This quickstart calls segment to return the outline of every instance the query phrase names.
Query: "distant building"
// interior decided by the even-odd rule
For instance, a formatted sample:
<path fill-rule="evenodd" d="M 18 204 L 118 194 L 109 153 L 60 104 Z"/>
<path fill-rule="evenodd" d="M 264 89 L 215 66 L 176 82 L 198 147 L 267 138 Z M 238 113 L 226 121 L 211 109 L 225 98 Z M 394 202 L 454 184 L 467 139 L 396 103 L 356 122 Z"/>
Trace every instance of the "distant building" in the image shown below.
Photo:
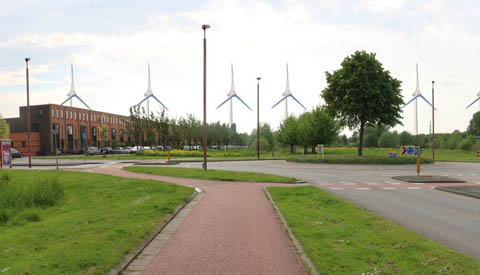
<path fill-rule="evenodd" d="M 32 155 L 46 155 L 53 154 L 56 140 L 56 146 L 62 153 L 77 153 L 82 152 L 85 147 L 93 146 L 98 147 L 105 147 L 109 146 L 114 147 L 120 144 L 130 144 L 130 138 L 127 133 L 125 121 L 128 121 L 128 117 L 119 115 L 73 107 L 53 104 L 40 105 L 30 106 L 31 138 L 31 147 Z M 20 151 L 25 155 L 28 154 L 26 144 L 26 135 L 27 130 L 26 115 L 26 106 L 19 107 L 20 117 L 16 118 L 7 118 L 6 120 L 10 127 L 11 137 L 14 148 Z M 102 143 L 102 133 L 106 133 L 106 139 Z M 55 129 L 59 129 L 56 138 L 54 135 Z"/>

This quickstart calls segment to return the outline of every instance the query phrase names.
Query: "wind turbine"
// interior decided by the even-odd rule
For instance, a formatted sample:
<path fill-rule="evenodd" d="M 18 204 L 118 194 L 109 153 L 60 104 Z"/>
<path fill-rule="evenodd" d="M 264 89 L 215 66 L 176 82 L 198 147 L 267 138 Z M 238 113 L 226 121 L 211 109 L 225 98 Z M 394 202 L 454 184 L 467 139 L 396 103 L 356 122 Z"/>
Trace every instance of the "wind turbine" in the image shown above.
<path fill-rule="evenodd" d="M 63 105 L 68 101 L 70 100 L 70 105 L 72 108 L 72 103 L 74 96 L 90 110 L 92 109 L 76 94 L 74 86 L 74 77 L 73 68 L 73 64 L 71 64 L 71 89 L 69 93 L 67 94 L 68 98 L 63 102 L 60 104 Z"/>
<path fill-rule="evenodd" d="M 285 119 L 288 118 L 288 97 L 290 97 L 294 100 L 302 107 L 303 107 L 305 111 L 306 109 L 293 95 L 290 90 L 289 85 L 289 78 L 288 63 L 286 64 L 287 80 L 286 85 L 286 89 L 282 94 L 283 98 L 275 104 L 272 107 L 272 109 L 277 106 L 277 105 L 283 101 L 285 101 L 284 106 L 284 115 Z"/>
<path fill-rule="evenodd" d="M 151 97 L 157 101 L 162 107 L 168 111 L 168 109 L 153 93 L 151 89 L 151 83 L 150 70 L 150 66 L 148 62 L 148 86 L 147 90 L 144 94 L 145 98 L 136 105 L 137 107 L 141 105 L 144 101 L 147 101 L 146 105 L 147 115 L 150 115 L 149 106 L 149 98 Z"/>
<path fill-rule="evenodd" d="M 470 104 L 465 108 L 467 109 L 475 103 L 480 100 L 480 92 L 477 93 L 477 98 Z M 479 103 L 479 112 L 480 110 L 480 101 Z"/>
<path fill-rule="evenodd" d="M 231 127 L 233 123 L 233 98 L 236 98 L 242 103 L 251 111 L 252 111 L 250 107 L 236 94 L 234 86 L 234 81 L 233 64 L 231 64 L 231 89 L 227 95 L 229 97 L 217 107 L 217 109 L 219 108 L 228 101 L 229 101 L 229 126 Z"/>
<path fill-rule="evenodd" d="M 417 98 L 421 98 L 428 104 L 432 107 L 433 107 L 431 103 L 422 95 L 420 91 L 419 85 L 418 62 L 416 65 L 416 89 L 412 96 L 414 97 L 402 107 L 404 108 L 409 104 L 414 101 L 414 131 L 413 131 L 415 135 L 418 135 L 418 107 Z"/>

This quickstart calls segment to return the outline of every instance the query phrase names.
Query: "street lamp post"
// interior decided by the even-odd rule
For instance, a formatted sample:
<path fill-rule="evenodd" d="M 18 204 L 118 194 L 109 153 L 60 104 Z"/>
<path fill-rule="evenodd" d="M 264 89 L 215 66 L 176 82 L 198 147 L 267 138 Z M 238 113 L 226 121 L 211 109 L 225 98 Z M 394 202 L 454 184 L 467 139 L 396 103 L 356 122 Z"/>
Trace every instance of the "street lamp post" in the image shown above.
<path fill-rule="evenodd" d="M 435 81 L 432 81 L 432 160 L 435 161 L 435 151 L 434 153 L 435 148 L 434 144 L 435 126 L 434 113 L 435 107 L 434 109 L 435 104 L 434 99 L 434 85 Z"/>
<path fill-rule="evenodd" d="M 210 25 L 202 25 L 202 28 L 204 32 L 203 45 L 203 99 L 203 159 L 204 157 L 203 167 L 206 172 L 207 168 L 207 134 L 206 113 L 206 29 L 210 28 Z"/>
<path fill-rule="evenodd" d="M 30 58 L 25 58 L 26 66 L 26 78 L 27 98 L 27 115 L 26 113 L 27 119 L 27 138 L 28 158 L 29 168 L 31 168 L 31 150 L 30 131 L 30 113 L 29 94 L 29 72 L 28 63 L 30 60 Z"/>
<path fill-rule="evenodd" d="M 261 79 L 261 77 L 257 77 L 257 159 L 259 159 L 260 153 L 260 145 L 259 140 L 260 136 L 259 135 L 260 131 L 259 114 L 259 82 Z"/>

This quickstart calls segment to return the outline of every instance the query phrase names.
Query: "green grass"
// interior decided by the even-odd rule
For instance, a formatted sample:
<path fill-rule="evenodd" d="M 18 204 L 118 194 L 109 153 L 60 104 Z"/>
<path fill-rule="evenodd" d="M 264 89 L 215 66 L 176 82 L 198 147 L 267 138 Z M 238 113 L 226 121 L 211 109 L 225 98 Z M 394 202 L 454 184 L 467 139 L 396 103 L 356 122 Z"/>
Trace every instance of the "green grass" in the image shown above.
<path fill-rule="evenodd" d="M 209 170 L 205 171 L 204 169 L 176 167 L 159 167 L 137 166 L 129 166 L 124 168 L 125 170 L 133 172 L 174 177 L 203 179 L 212 180 L 232 181 L 253 182 L 268 182 L 289 183 L 298 181 L 294 178 L 286 177 L 268 174 L 249 172 L 228 171 L 218 170 Z"/>
<path fill-rule="evenodd" d="M 391 165 L 412 164 L 416 164 L 416 157 L 412 156 L 399 156 L 395 158 L 390 158 L 387 156 L 365 155 L 361 157 L 354 155 L 338 155 L 326 154 L 323 160 L 315 155 L 294 156 L 287 158 L 287 161 L 296 162 L 318 163 L 331 164 L 378 164 Z M 433 163 L 432 159 L 428 158 L 422 158 L 420 162 L 424 164 Z"/>
<path fill-rule="evenodd" d="M 307 186 L 293 188 L 269 187 L 268 189 L 296 237 L 302 245 L 305 251 L 321 274 L 334 274 L 338 273 L 347 274 L 480 274 L 480 263 L 472 258 L 453 251 L 399 225 L 379 217 L 372 213 L 316 187 Z"/>
<path fill-rule="evenodd" d="M 64 194 L 56 203 L 14 207 L 16 211 L 9 221 L 0 224 L 0 272 L 12 274 L 105 274 L 122 260 L 125 255 L 142 243 L 143 239 L 167 217 L 180 204 L 189 200 L 195 190 L 191 188 L 160 182 L 128 179 L 104 175 L 61 171 L 8 171 L 1 174 L 8 178 L 8 185 L 23 188 L 43 182 L 58 181 Z"/>

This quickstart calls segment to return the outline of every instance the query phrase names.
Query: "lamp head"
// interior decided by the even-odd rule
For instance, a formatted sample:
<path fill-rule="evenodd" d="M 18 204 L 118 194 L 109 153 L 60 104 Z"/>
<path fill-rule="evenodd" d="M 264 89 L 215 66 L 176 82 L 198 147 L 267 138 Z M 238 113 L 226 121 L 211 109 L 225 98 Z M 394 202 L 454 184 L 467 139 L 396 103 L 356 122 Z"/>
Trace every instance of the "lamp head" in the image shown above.
<path fill-rule="evenodd" d="M 211 27 L 209 26 L 211 25 L 205 24 L 203 26 L 202 24 L 202 29 L 205 30 Z"/>
<path fill-rule="evenodd" d="M 261 77 L 257 77 L 257 81 L 261 80 Z"/>
<path fill-rule="evenodd" d="M 25 58 L 25 62 L 29 62 L 30 60 L 30 58 Z"/>

